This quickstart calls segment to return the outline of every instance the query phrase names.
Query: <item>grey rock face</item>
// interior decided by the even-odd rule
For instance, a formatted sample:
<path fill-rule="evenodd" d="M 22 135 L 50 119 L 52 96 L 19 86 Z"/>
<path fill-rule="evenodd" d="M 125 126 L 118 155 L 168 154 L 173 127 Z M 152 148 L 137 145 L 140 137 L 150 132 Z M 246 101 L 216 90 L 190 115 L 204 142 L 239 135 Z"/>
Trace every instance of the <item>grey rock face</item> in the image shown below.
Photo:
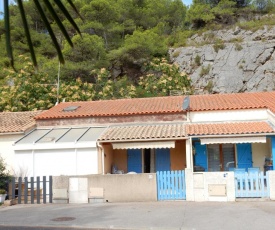
<path fill-rule="evenodd" d="M 234 30 L 223 32 L 221 31 L 215 32 L 218 37 L 225 41 L 221 47 L 218 47 L 213 44 L 206 45 L 198 47 L 186 47 L 170 49 L 170 56 L 172 61 L 180 66 L 181 71 L 185 72 L 191 77 L 196 93 L 232 93 L 254 91 L 270 91 L 275 90 L 275 39 L 275 28 L 267 31 L 266 29 L 252 33 L 251 31 L 243 31 L 237 28 Z M 228 42 L 240 35 L 242 38 L 241 42 L 230 42 Z M 202 41 L 202 36 L 193 36 L 194 41 Z"/>

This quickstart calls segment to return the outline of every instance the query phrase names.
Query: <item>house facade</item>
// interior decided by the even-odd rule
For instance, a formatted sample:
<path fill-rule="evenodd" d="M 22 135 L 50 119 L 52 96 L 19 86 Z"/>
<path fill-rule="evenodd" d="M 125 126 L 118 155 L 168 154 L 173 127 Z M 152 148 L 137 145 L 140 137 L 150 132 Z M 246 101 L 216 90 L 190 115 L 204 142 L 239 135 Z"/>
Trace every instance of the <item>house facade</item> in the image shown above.
<path fill-rule="evenodd" d="M 89 174 L 109 176 L 115 174 L 127 175 L 132 174 L 148 174 L 150 178 L 154 178 L 157 172 L 171 172 L 184 170 L 186 186 L 186 199 L 197 201 L 213 200 L 218 201 L 233 201 L 237 196 L 238 191 L 237 187 L 244 184 L 236 176 L 235 169 L 244 169 L 245 174 L 252 168 L 256 168 L 265 175 L 269 175 L 272 169 L 275 156 L 274 126 L 275 122 L 275 92 L 250 93 L 207 95 L 175 96 L 165 97 L 79 102 L 64 102 L 36 116 L 37 129 L 33 132 L 40 133 L 35 140 L 26 136 L 15 143 L 15 155 L 27 153 L 30 159 L 34 159 L 31 167 L 45 163 L 53 165 L 50 170 L 44 169 L 49 173 L 54 172 L 54 175 L 82 175 Z M 85 148 L 86 153 L 78 159 L 78 152 Z M 77 133 L 77 129 L 87 129 L 83 134 Z M 57 163 L 51 164 L 55 159 L 55 152 L 59 157 Z M 79 170 L 74 166 L 75 162 L 79 162 Z M 41 172 L 34 169 L 33 176 Z M 63 167 L 64 171 L 53 169 Z M 96 129 L 101 131 L 86 133 Z M 79 135 L 70 134 L 70 129 L 74 133 Z M 49 129 L 44 133 L 40 130 Z M 68 167 L 73 170 L 65 171 Z M 69 161 L 71 166 L 65 164 Z M 41 157 L 44 152 L 46 157 Z M 84 134 L 85 138 L 81 139 Z"/>
<path fill-rule="evenodd" d="M 34 117 L 43 111 L 28 111 L 26 112 L 4 112 L 0 113 L 0 154 L 3 159 L 7 165 L 7 168 L 11 174 L 23 174 L 25 170 L 23 165 L 21 169 L 14 167 L 14 163 L 15 159 L 14 152 L 12 147 L 14 142 L 35 128 L 36 125 Z"/>
<path fill-rule="evenodd" d="M 115 169 L 125 172 L 123 173 L 133 172 L 137 173 L 154 172 L 161 169 L 179 169 L 183 170 L 186 166 L 185 141 L 186 138 L 185 133 L 184 122 L 186 122 L 186 112 L 181 109 L 183 97 L 175 97 L 115 100 L 109 101 L 75 102 L 71 103 L 61 103 L 51 109 L 36 117 L 37 127 L 37 131 L 46 127 L 50 129 L 55 128 L 74 129 L 84 127 L 102 127 L 102 134 L 97 136 L 92 140 L 97 140 L 98 160 L 98 168 L 92 173 L 101 174 L 113 173 Z M 17 152 L 23 151 L 27 148 L 31 151 L 38 147 L 38 142 L 33 145 L 26 138 L 14 144 Z M 65 110 L 70 106 L 76 109 L 69 112 Z M 54 139 L 51 144 L 58 146 L 58 140 Z M 49 145 L 41 145 L 39 148 L 49 147 Z"/>
<path fill-rule="evenodd" d="M 269 189 L 267 184 L 260 185 L 261 181 L 265 181 L 269 178 L 261 179 L 253 179 L 253 185 L 257 180 L 257 186 L 251 186 L 250 180 L 245 187 L 245 179 L 240 183 L 236 175 L 242 169 L 242 175 L 252 176 L 251 171 L 257 171 L 257 176 L 261 171 L 264 176 L 269 175 L 268 171 L 273 169 L 274 155 L 274 103 L 273 105 L 274 96 L 273 92 L 259 93 L 193 96 L 193 106 L 189 113 L 190 122 L 187 126 L 187 133 L 189 138 L 188 144 L 193 147 L 188 149 L 193 156 L 192 160 L 193 170 L 190 174 L 189 186 L 187 186 L 190 190 L 187 194 L 189 200 L 204 201 L 210 200 L 225 201 L 232 201 L 240 197 L 269 197 L 268 193 Z M 199 104 L 195 101 L 200 101 L 200 106 L 195 106 Z M 211 189 L 215 192 L 210 192 Z"/>

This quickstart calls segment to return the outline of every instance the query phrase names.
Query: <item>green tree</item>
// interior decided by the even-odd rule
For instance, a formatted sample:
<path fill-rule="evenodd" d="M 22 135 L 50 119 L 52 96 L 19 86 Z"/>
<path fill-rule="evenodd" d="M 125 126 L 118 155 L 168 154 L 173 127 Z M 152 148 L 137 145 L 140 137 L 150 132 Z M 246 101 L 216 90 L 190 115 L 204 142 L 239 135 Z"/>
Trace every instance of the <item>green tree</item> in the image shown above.
<path fill-rule="evenodd" d="M 213 13 L 211 11 L 211 7 L 209 4 L 197 2 L 195 1 L 190 7 L 190 8 L 187 13 L 187 17 L 188 19 L 192 24 L 195 28 L 199 28 L 204 26 L 208 23 L 215 19 L 215 17 Z"/>
<path fill-rule="evenodd" d="M 120 63 L 137 64 L 141 65 L 149 60 L 154 57 L 158 57 L 162 56 L 166 54 L 168 49 L 163 38 L 162 40 L 159 35 L 152 30 L 148 30 L 144 31 L 137 30 L 131 35 L 127 35 L 125 38 L 125 43 L 120 49 L 112 51 L 110 55 L 111 60 L 115 61 L 119 61 Z"/>
<path fill-rule="evenodd" d="M 213 7 L 211 11 L 215 16 L 215 20 L 220 22 L 224 24 L 229 23 L 230 23 L 233 21 L 232 17 L 234 16 L 236 8 L 235 9 L 236 3 L 236 2 L 232 0 L 221 0 L 214 8 Z"/>
<path fill-rule="evenodd" d="M 102 38 L 96 35 L 91 35 L 83 33 L 81 38 L 79 34 L 77 35 L 72 38 L 72 42 L 74 43 L 74 48 L 73 48 L 66 42 L 64 46 L 63 53 L 66 58 L 71 61 L 76 62 L 91 61 L 95 63 L 95 62 L 106 59 L 106 52 L 104 46 L 104 42 Z"/>
<path fill-rule="evenodd" d="M 113 0 L 112 1 L 104 0 L 98 0 L 96 1 L 92 1 L 88 4 L 82 7 L 81 9 L 81 13 L 85 19 L 89 21 L 89 23 L 87 23 L 81 28 L 85 30 L 83 31 L 92 30 L 96 34 L 99 36 L 103 37 L 105 44 L 106 49 L 110 49 L 114 44 L 112 43 L 113 39 L 116 34 L 116 30 L 122 31 L 123 27 L 122 26 L 118 24 L 119 16 L 119 12 L 117 6 Z"/>

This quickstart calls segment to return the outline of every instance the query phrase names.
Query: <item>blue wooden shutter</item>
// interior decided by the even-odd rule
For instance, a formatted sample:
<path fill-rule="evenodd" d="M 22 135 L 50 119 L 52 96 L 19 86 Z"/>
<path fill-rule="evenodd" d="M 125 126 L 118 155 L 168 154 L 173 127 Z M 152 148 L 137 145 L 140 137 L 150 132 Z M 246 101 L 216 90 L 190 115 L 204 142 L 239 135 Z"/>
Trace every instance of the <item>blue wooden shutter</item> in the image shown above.
<path fill-rule="evenodd" d="M 156 149 L 156 171 L 170 171 L 170 149 Z"/>
<path fill-rule="evenodd" d="M 128 149 L 127 152 L 127 162 L 128 172 L 131 172 L 142 173 L 142 160 L 141 149 Z"/>
<path fill-rule="evenodd" d="M 245 168 L 246 170 L 246 172 L 249 167 L 252 167 L 252 154 L 251 143 L 246 143 L 242 144 L 237 144 L 237 154 L 238 164 L 238 168 Z"/>
<path fill-rule="evenodd" d="M 200 166 L 204 168 L 206 172 L 207 170 L 208 172 L 207 161 L 207 154 L 206 145 L 202 145 L 198 142 L 195 142 L 194 147 L 195 147 L 195 151 L 194 164 L 196 166 Z"/>

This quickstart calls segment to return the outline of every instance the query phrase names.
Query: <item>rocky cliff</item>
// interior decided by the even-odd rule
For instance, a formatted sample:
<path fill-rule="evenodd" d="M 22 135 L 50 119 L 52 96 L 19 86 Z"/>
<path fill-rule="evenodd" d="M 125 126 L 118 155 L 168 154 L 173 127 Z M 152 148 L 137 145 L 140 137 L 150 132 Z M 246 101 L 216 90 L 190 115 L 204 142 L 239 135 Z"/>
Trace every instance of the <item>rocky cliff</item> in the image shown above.
<path fill-rule="evenodd" d="M 195 35 L 188 40 L 188 46 L 173 49 L 169 49 L 171 60 L 179 65 L 181 70 L 184 71 L 191 77 L 196 93 L 231 93 L 255 91 L 270 91 L 275 90 L 275 27 L 271 28 L 265 27 L 264 29 L 256 31 L 247 31 L 237 28 L 230 30 L 212 32 L 207 32 L 199 36 Z"/>

